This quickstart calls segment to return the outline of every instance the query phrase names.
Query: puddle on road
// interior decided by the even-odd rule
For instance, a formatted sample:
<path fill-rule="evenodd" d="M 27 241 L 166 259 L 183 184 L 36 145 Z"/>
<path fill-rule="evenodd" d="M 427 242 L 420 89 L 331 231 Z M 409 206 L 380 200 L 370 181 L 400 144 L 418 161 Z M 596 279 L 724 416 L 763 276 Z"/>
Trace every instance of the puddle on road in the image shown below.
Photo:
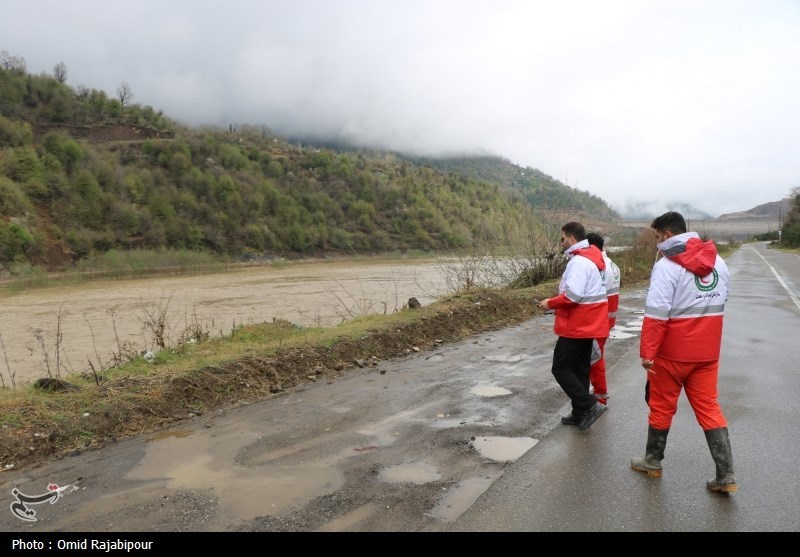
<path fill-rule="evenodd" d="M 475 415 L 461 418 L 451 418 L 437 415 L 437 418 L 429 424 L 429 426 L 438 429 L 445 429 L 459 427 L 467 425 L 474 426 L 490 426 L 495 425 L 488 421 L 482 420 L 480 416 Z"/>
<path fill-rule="evenodd" d="M 478 437 L 470 444 L 485 457 L 493 460 L 505 462 L 515 460 L 521 456 L 538 443 L 537 439 L 526 437 L 511 438 L 509 437 Z"/>
<path fill-rule="evenodd" d="M 165 481 L 164 490 L 213 490 L 213 494 L 218 498 L 220 510 L 219 515 L 231 521 L 251 519 L 268 514 L 284 514 L 314 498 L 336 492 L 344 483 L 343 475 L 332 460 L 309 462 L 293 460 L 291 455 L 281 457 L 287 462 L 279 463 L 272 461 L 256 466 L 243 466 L 231 460 L 241 449 L 259 438 L 259 431 L 241 431 L 228 435 L 199 430 L 192 433 L 174 430 L 149 439 L 144 458 L 125 478 L 135 481 Z M 352 449 L 341 454 L 353 455 Z"/>
<path fill-rule="evenodd" d="M 475 394 L 479 396 L 489 397 L 502 396 L 512 394 L 512 392 L 508 390 L 498 386 L 494 385 L 479 385 L 470 389 L 470 393 Z"/>
<path fill-rule="evenodd" d="M 483 477 L 481 478 L 471 478 L 461 481 L 455 488 L 450 488 L 428 515 L 433 518 L 448 522 L 452 521 L 465 512 L 492 483 L 495 478 L 489 477 Z"/>
<path fill-rule="evenodd" d="M 387 417 L 383 420 L 358 430 L 358 434 L 370 437 L 374 440 L 373 444 L 381 446 L 389 446 L 395 442 L 399 434 L 398 429 L 409 423 L 420 422 L 424 421 L 421 417 L 430 411 L 430 409 L 440 405 L 441 401 L 434 401 L 417 408 L 412 408 Z"/>
<path fill-rule="evenodd" d="M 424 462 L 411 462 L 397 465 L 385 469 L 380 472 L 380 480 L 391 483 L 405 483 L 424 484 L 439 480 L 442 476 L 438 472 L 435 466 L 429 464 Z"/>

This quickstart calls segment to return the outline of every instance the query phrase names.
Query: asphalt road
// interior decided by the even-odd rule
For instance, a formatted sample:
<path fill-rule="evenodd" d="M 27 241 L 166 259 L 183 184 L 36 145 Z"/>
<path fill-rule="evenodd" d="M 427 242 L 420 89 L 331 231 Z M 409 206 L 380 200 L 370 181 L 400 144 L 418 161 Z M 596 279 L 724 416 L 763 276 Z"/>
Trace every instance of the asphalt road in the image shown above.
<path fill-rule="evenodd" d="M 731 292 L 726 308 L 719 384 L 721 405 L 728 420 L 738 492 L 729 496 L 707 492 L 704 482 L 714 476 L 714 467 L 703 433 L 683 395 L 667 441 L 663 478 L 657 479 L 629 470 L 630 458 L 645 453 L 647 408 L 643 397 L 644 373 L 636 350 L 628 351 L 609 374 L 613 399 L 608 411 L 584 434 L 569 427 L 555 428 L 548 438 L 526 454 L 452 524 L 436 526 L 444 530 L 634 532 L 800 532 L 800 486 L 791 478 L 800 456 L 798 441 L 800 384 L 797 380 L 800 364 L 800 257 L 767 249 L 764 244 L 748 244 L 733 254 L 728 262 L 732 277 Z"/>
<path fill-rule="evenodd" d="M 704 486 L 715 470 L 702 433 L 683 398 L 666 446 L 663 478 L 650 478 L 629 469 L 629 458 L 643 454 L 647 428 L 643 370 L 639 365 L 638 344 L 645 290 L 623 291 L 617 330 L 607 346 L 610 408 L 585 432 L 559 424 L 568 402 L 549 372 L 553 347 L 552 316 L 545 315 L 518 326 L 357 371 L 327 383 L 312 383 L 283 395 L 220 412 L 201 415 L 177 429 L 132 439 L 25 472 L 6 471 L 0 474 L 0 529 L 9 538 L 29 540 L 44 532 L 107 538 L 109 533 L 263 532 L 794 532 L 800 530 L 800 490 L 792 476 L 800 451 L 797 444 L 800 356 L 800 258 L 768 249 L 762 244 L 748 244 L 728 258 L 733 283 L 726 313 L 719 398 L 728 419 L 739 491 L 731 496 L 709 493 Z M 59 498 L 31 501 L 47 494 L 50 483 L 64 488 Z"/>

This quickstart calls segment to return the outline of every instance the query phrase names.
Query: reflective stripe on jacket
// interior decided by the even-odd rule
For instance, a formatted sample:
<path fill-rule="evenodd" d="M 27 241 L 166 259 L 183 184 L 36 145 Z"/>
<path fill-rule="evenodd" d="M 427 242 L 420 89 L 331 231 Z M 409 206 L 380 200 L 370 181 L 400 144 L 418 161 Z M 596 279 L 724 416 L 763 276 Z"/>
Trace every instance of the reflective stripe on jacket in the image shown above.
<path fill-rule="evenodd" d="M 722 334 L 724 308 L 729 292 L 729 270 L 711 241 L 702 242 L 695 232 L 687 232 L 667 239 L 657 246 L 664 256 L 653 267 L 646 301 L 640 349 L 640 357 L 652 360 L 657 356 L 675 361 L 694 362 L 712 361 L 719 358 Z"/>

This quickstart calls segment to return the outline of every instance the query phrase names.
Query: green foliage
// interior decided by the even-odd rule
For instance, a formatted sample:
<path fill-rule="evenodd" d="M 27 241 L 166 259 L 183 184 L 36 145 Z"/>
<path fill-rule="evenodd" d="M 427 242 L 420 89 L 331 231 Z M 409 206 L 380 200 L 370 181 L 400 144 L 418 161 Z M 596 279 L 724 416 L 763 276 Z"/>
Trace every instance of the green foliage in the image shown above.
<path fill-rule="evenodd" d="M 800 188 L 796 188 L 793 192 L 794 202 L 793 206 L 790 212 L 786 217 L 781 230 L 781 243 L 786 246 L 792 248 L 800 247 Z"/>
<path fill-rule="evenodd" d="M 769 232 L 754 235 L 753 238 L 754 241 L 777 241 L 779 238 L 779 231 L 771 231 Z"/>
<path fill-rule="evenodd" d="M 12 222 L 10 224 L 0 221 L 0 261 L 4 261 L 9 262 L 23 260 L 26 253 L 31 250 L 35 242 L 34 237 L 30 231 L 25 227 L 17 223 Z"/>
<path fill-rule="evenodd" d="M 15 122 L 7 118 L 0 114 L 0 148 L 7 146 L 15 147 L 28 144 L 33 141 L 33 135 L 31 127 L 27 122 Z"/>
<path fill-rule="evenodd" d="M 53 77 L 0 68 L 0 215 L 4 232 L 0 240 L 0 265 L 20 260 L 53 268 L 64 264 L 46 259 L 51 247 L 72 257 L 73 266 L 121 268 L 124 259 L 144 251 L 168 259 L 169 250 L 188 251 L 212 258 L 250 258 L 335 253 L 362 253 L 454 250 L 490 237 L 498 245 L 509 244 L 513 223 L 534 218 L 543 203 L 588 212 L 599 218 L 611 211 L 603 201 L 564 185 L 532 169 L 522 169 L 498 158 L 454 159 L 416 163 L 391 154 L 302 147 L 280 140 L 264 127 L 186 129 L 175 124 L 151 107 L 121 102 L 101 91 L 80 87 L 73 89 Z M 134 138 L 124 142 L 95 139 L 91 132 L 108 125 L 123 123 L 172 131 L 170 139 Z M 11 228 L 11 217 L 24 218 L 26 237 L 19 227 Z M 126 272 L 141 272 L 134 258 Z"/>
<path fill-rule="evenodd" d="M 13 216 L 23 216 L 32 211 L 32 204 L 20 184 L 4 176 L 0 175 L 0 216 L 10 217 Z"/>

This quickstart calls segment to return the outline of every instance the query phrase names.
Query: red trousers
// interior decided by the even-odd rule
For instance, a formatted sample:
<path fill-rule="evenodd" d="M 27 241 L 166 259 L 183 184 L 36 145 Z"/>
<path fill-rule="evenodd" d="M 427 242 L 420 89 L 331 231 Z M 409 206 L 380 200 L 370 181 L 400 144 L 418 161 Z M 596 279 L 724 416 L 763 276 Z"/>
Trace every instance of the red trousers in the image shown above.
<path fill-rule="evenodd" d="M 677 411 L 678 401 L 681 391 L 685 391 L 688 400 L 695 414 L 696 420 L 704 431 L 728 426 L 717 399 L 718 395 L 717 385 L 719 365 L 719 360 L 708 362 L 678 362 L 657 357 L 651 370 L 647 374 L 646 397 L 650 410 L 648 422 L 654 429 L 664 430 L 670 428 L 673 417 Z"/>
<path fill-rule="evenodd" d="M 607 395 L 608 393 L 606 379 L 606 369 L 604 355 L 604 349 L 607 338 L 600 338 L 595 340 L 599 347 L 600 358 L 592 363 L 590 369 L 590 382 L 595 395 Z"/>

